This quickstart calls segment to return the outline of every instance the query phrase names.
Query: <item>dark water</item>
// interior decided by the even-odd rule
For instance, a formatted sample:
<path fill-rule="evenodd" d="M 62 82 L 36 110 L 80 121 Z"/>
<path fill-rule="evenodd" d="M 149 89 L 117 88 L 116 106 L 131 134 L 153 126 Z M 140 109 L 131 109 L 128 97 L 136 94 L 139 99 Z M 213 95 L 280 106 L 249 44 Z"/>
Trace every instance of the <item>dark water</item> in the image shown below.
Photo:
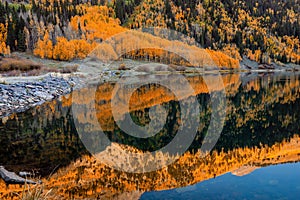
<path fill-rule="evenodd" d="M 187 159 L 186 163 L 171 164 L 168 168 L 168 173 L 172 179 L 172 184 L 159 187 L 153 183 L 146 184 L 137 180 L 134 191 L 139 190 L 142 194 L 140 199 L 268 199 L 294 199 L 300 195 L 299 171 L 300 149 L 300 76 L 293 74 L 250 74 L 241 76 L 240 74 L 223 74 L 222 78 L 225 88 L 213 84 L 209 94 L 206 84 L 208 80 L 211 84 L 218 81 L 215 75 L 209 75 L 205 78 L 198 76 L 187 76 L 186 78 L 197 95 L 186 96 L 182 99 L 178 98 L 171 90 L 157 84 L 147 84 L 134 91 L 130 99 L 128 114 L 123 108 L 116 111 L 121 116 L 116 124 L 111 107 L 111 99 L 116 83 L 105 83 L 92 86 L 74 93 L 59 100 L 47 103 L 22 113 L 13 115 L 0 121 L 0 165 L 4 165 L 8 169 L 16 172 L 33 170 L 42 177 L 47 177 L 64 166 L 67 170 L 69 165 L 83 156 L 104 151 L 112 142 L 130 147 L 142 152 L 151 152 L 161 149 L 175 139 L 183 120 L 180 116 L 185 112 L 182 106 L 190 103 L 194 97 L 198 103 L 199 113 L 190 110 L 186 116 L 185 133 L 187 140 L 191 135 L 195 119 L 198 123 L 190 145 L 182 156 Z M 155 135 L 145 138 L 137 138 L 120 129 L 119 124 L 131 126 L 127 118 L 130 117 L 134 123 L 140 126 L 147 126 L 151 121 L 151 109 L 158 105 L 164 109 L 165 113 L 155 110 L 153 115 L 166 117 L 166 121 Z M 219 127 L 210 123 L 217 116 L 222 126 L 221 134 L 214 143 L 214 137 L 210 137 L 208 133 L 210 125 L 213 131 Z M 118 102 L 124 103 L 124 97 L 130 95 L 129 89 L 135 84 L 131 83 L 126 85 L 120 94 L 116 94 L 113 98 L 119 98 Z M 203 158 L 199 158 L 199 151 L 204 143 L 214 145 L 209 154 Z M 123 189 L 117 188 L 108 188 L 115 196 L 122 195 Z M 178 79 L 169 76 L 170 84 L 178 84 Z M 103 138 L 99 140 L 99 126 L 104 134 Z M 180 145 L 175 145 L 175 153 L 181 149 Z M 154 121 L 154 128 L 159 127 L 159 123 Z M 222 92 L 225 92 L 225 102 L 222 96 Z M 222 113 L 224 113 L 224 123 L 222 123 Z M 207 168 L 200 173 L 198 169 Z M 105 188 L 105 184 L 97 186 Z M 139 132 L 135 129 L 130 129 L 134 132 Z M 82 139 L 82 133 L 87 134 Z M 212 117 L 215 111 L 216 116 Z M 109 142 L 103 139 L 108 138 Z M 160 177 L 163 183 L 164 178 Z"/>

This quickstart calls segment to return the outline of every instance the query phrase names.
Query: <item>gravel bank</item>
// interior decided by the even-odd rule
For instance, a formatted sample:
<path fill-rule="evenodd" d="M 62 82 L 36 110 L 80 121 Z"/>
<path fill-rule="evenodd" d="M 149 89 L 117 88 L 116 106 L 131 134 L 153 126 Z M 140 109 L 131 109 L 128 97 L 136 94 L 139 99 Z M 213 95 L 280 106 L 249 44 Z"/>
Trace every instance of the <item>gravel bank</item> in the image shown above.
<path fill-rule="evenodd" d="M 19 82 L 8 84 L 4 83 L 0 83 L 0 117 L 4 117 L 9 115 L 13 113 L 22 112 L 32 107 L 43 104 L 44 102 L 53 100 L 63 95 L 70 93 L 75 88 L 79 87 L 81 80 L 77 77 L 66 77 L 54 76 L 50 74 L 38 80 L 33 80 L 26 82 Z"/>

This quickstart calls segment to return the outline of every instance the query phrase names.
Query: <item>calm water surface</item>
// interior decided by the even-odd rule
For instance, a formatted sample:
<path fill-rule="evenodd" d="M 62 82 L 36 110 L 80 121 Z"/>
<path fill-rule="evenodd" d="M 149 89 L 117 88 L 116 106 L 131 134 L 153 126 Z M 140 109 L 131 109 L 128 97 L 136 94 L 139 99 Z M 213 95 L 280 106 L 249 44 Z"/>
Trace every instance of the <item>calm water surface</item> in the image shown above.
<path fill-rule="evenodd" d="M 105 198 L 155 199 L 295 199 L 300 196 L 300 166 L 298 162 L 300 158 L 300 76 L 293 74 L 223 74 L 222 79 L 225 87 L 226 97 L 225 107 L 226 115 L 223 130 L 215 146 L 207 156 L 201 158 L 200 149 L 210 124 L 212 112 L 212 95 L 219 94 L 223 89 L 217 85 L 212 85 L 210 95 L 202 76 L 185 76 L 195 93 L 199 106 L 200 113 L 196 117 L 191 111 L 188 116 L 200 118 L 197 133 L 187 151 L 167 167 L 146 173 L 130 173 L 111 168 L 106 162 L 93 158 L 92 153 L 101 153 L 114 145 L 137 152 L 147 152 L 161 149 L 173 140 L 180 127 L 182 110 L 178 98 L 168 89 L 157 84 L 148 84 L 141 87 L 132 94 L 130 100 L 129 113 L 124 109 L 117 110 L 120 116 L 116 124 L 111 107 L 111 100 L 115 83 L 104 83 L 80 90 L 60 99 L 0 120 L 0 164 L 12 171 L 34 171 L 36 175 L 45 178 L 45 185 L 50 188 L 55 187 L 57 194 L 62 198 Z M 130 116 L 135 124 L 145 126 L 151 122 L 149 111 L 159 105 L 164 108 L 166 116 L 165 123 L 156 135 L 146 138 L 136 138 L 120 129 L 118 125 L 126 122 L 126 117 Z M 1 189 L 0 197 L 6 198 L 13 188 Z M 99 126 L 110 142 L 98 138 Z M 125 88 L 121 95 L 112 97 L 121 100 L 130 93 Z M 177 79 L 170 75 L 169 80 L 171 84 L 179 84 Z M 116 157 L 117 152 L 110 152 L 120 162 L 124 162 L 122 155 Z M 206 80 L 213 82 L 217 76 L 207 75 Z M 84 145 L 88 144 L 97 152 L 92 152 Z M 82 130 L 88 135 L 82 140 Z M 135 168 L 137 164 L 132 162 L 130 167 Z M 188 96 L 184 99 L 188 101 L 193 97 Z M 166 159 L 173 155 L 162 155 Z M 75 105 L 77 113 L 73 114 Z M 133 86 L 129 82 L 127 88 Z M 158 109 L 156 115 L 161 115 Z M 216 109 L 224 109 L 220 106 Z M 0 188 L 4 184 L 0 182 Z"/>

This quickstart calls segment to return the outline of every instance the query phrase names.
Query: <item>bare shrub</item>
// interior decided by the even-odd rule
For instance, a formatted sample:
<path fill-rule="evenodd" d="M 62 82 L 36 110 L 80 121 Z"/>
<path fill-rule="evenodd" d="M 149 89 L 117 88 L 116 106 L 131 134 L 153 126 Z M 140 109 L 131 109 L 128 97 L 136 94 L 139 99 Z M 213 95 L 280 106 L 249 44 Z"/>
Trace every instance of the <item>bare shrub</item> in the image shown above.
<path fill-rule="evenodd" d="M 76 65 L 70 65 L 64 66 L 61 70 L 60 68 L 60 73 L 64 73 L 64 74 L 68 73 L 72 73 L 77 72 L 79 66 L 75 64 Z"/>
<path fill-rule="evenodd" d="M 31 70 L 37 69 L 41 69 L 41 65 L 36 64 L 31 61 L 27 60 L 21 60 L 13 58 L 4 58 L 0 63 L 0 71 L 4 72 L 18 70 L 24 72 Z"/>
<path fill-rule="evenodd" d="M 129 67 L 128 69 L 124 63 L 120 64 L 120 65 L 118 69 L 119 70 L 129 70 Z"/>
<path fill-rule="evenodd" d="M 186 71 L 186 67 L 182 66 L 174 65 L 175 64 L 171 64 L 168 66 L 176 71 L 182 71 L 180 72 Z"/>

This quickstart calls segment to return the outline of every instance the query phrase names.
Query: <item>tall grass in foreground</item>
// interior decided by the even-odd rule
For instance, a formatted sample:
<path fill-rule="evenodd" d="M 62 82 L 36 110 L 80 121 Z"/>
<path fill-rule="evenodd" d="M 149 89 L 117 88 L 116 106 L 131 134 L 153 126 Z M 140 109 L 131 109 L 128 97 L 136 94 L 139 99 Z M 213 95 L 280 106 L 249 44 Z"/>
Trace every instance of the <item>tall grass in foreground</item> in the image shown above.
<path fill-rule="evenodd" d="M 19 196 L 20 198 L 18 199 L 23 200 L 42 200 L 55 199 L 54 195 L 53 197 L 52 189 L 46 191 L 44 184 L 39 184 L 32 186 L 25 184 L 22 192 Z"/>

